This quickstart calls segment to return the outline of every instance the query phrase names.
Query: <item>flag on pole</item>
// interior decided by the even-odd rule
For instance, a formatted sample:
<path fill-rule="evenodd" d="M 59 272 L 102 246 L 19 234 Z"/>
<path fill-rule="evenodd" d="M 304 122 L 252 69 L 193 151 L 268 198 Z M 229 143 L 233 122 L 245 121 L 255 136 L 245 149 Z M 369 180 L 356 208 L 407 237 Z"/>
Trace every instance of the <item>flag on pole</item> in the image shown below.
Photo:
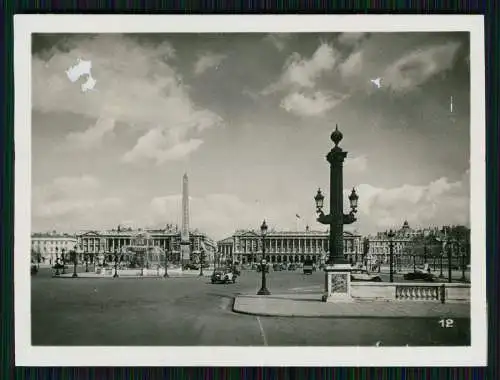
<path fill-rule="evenodd" d="M 299 214 L 296 214 L 296 218 L 299 219 L 301 218 Z"/>

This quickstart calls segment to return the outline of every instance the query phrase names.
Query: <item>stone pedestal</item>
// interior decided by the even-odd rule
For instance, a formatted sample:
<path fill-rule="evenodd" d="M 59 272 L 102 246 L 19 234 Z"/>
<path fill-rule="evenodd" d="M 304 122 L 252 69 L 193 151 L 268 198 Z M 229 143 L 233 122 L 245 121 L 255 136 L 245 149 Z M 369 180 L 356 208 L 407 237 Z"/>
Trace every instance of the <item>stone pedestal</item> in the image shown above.
<path fill-rule="evenodd" d="M 335 264 L 332 266 L 328 266 L 324 268 L 325 276 L 325 288 L 322 300 L 324 302 L 348 302 L 352 301 L 350 287 L 351 282 L 350 277 L 352 268 L 350 264 Z"/>

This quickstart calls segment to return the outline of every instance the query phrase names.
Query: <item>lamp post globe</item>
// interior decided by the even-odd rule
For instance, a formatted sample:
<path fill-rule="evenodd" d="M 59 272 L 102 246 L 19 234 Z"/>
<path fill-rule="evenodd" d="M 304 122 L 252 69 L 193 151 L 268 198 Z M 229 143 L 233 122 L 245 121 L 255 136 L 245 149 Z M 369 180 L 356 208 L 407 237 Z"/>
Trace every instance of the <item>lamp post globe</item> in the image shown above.
<path fill-rule="evenodd" d="M 355 189 L 356 188 L 353 188 L 348 198 L 350 203 L 350 206 L 353 212 L 356 213 L 357 211 L 358 201 L 359 197 L 356 192 Z"/>
<path fill-rule="evenodd" d="M 262 274 L 261 281 L 261 287 L 257 294 L 258 295 L 269 295 L 271 294 L 266 285 L 266 274 L 267 262 L 265 256 L 265 239 L 268 229 L 268 227 L 265 220 L 264 220 L 260 228 L 261 229 L 262 241 L 262 249 L 261 270 Z"/>
<path fill-rule="evenodd" d="M 319 188 L 315 197 L 314 198 L 317 210 L 319 212 L 322 210 L 324 202 L 324 197 L 322 193 L 320 188 Z"/>

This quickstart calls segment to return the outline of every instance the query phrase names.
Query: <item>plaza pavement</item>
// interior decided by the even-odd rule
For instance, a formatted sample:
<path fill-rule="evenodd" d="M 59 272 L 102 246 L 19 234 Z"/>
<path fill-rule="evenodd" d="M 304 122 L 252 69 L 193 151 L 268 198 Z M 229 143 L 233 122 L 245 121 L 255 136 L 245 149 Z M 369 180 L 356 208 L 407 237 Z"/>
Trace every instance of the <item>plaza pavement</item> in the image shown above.
<path fill-rule="evenodd" d="M 340 316 L 333 318 L 312 317 L 308 318 L 259 316 L 237 313 L 232 310 L 234 299 L 245 294 L 256 294 L 260 286 L 260 274 L 253 271 L 243 271 L 236 284 L 224 284 L 212 285 L 207 277 L 145 278 L 136 280 L 123 278 L 100 280 L 82 277 L 62 280 L 53 277 L 49 269 L 43 269 L 31 280 L 31 299 L 24 302 L 31 302 L 31 324 L 30 329 L 33 345 L 38 346 L 374 346 L 378 343 L 384 346 L 458 346 L 470 344 L 470 318 L 454 317 L 454 329 L 443 329 L 439 323 L 440 318 L 433 317 L 375 318 L 355 318 Z M 268 277 L 268 287 L 274 295 L 312 296 L 320 292 L 324 276 L 319 271 L 307 277 L 297 272 L 271 272 Z"/>
<path fill-rule="evenodd" d="M 363 301 L 339 302 L 333 303 L 321 302 L 322 293 L 308 293 L 304 294 L 281 294 L 264 296 L 250 295 L 239 295 L 234 299 L 233 311 L 239 313 L 259 316 L 276 317 L 300 317 L 345 318 L 349 317 L 356 318 L 390 318 L 413 317 L 457 318 L 470 318 L 470 304 L 448 303 L 417 301 Z"/>

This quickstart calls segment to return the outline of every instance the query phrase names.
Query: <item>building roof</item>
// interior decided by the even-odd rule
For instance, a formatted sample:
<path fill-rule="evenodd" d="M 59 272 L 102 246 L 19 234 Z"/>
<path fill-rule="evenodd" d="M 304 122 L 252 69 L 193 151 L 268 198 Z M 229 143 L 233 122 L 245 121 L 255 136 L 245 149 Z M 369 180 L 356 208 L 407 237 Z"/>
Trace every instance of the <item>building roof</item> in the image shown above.
<path fill-rule="evenodd" d="M 32 239 L 33 238 L 60 238 L 75 239 L 76 237 L 77 236 L 67 233 L 63 233 L 59 232 L 52 231 L 54 232 L 36 232 L 31 234 Z"/>
<path fill-rule="evenodd" d="M 329 233 L 328 231 L 319 231 L 315 230 L 301 231 L 284 231 L 270 230 L 266 235 L 267 237 L 271 236 L 272 237 L 312 237 L 317 236 L 328 237 Z M 237 230 L 233 236 L 242 237 L 261 237 L 261 234 L 253 230 Z M 354 232 L 348 231 L 344 231 L 344 236 L 361 236 Z M 227 238 L 222 241 L 224 241 L 230 238 Z"/>

